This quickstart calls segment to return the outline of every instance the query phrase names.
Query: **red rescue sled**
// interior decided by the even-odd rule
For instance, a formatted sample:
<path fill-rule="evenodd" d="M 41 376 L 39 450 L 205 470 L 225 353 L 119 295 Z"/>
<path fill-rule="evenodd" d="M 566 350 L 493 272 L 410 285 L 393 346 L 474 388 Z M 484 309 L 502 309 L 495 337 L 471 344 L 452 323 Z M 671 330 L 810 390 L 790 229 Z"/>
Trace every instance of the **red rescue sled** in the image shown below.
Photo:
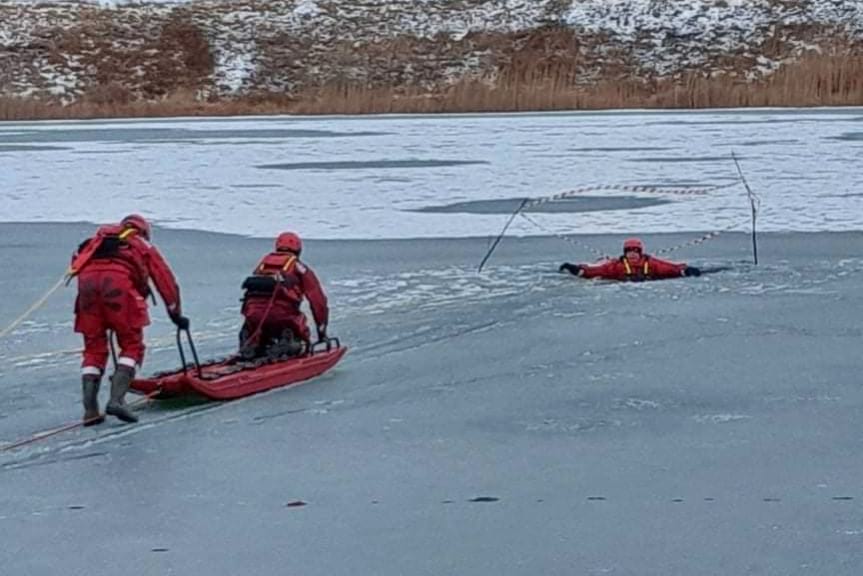
<path fill-rule="evenodd" d="M 135 379 L 131 385 L 132 391 L 146 395 L 153 395 L 157 398 L 167 398 L 195 393 L 216 400 L 230 400 L 254 394 L 275 388 L 290 386 L 322 374 L 337 364 L 347 351 L 347 347 L 342 347 L 337 337 L 316 343 L 305 355 L 277 360 L 264 360 L 246 361 L 235 355 L 223 360 L 200 364 L 191 337 L 187 333 L 195 361 L 194 365 L 186 365 L 178 330 L 178 342 L 183 368 L 173 372 L 157 374 L 148 378 Z"/>

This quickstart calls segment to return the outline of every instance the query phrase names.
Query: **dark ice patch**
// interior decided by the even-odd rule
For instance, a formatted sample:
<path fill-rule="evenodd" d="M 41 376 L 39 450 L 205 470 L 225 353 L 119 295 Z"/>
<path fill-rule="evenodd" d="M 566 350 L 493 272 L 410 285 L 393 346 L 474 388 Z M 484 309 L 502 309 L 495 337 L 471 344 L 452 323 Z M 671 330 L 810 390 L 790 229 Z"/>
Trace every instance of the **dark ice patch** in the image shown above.
<path fill-rule="evenodd" d="M 500 500 L 500 499 L 496 497 L 486 496 L 479 496 L 468 500 L 468 502 L 477 503 L 487 503 L 496 502 Z"/>
<path fill-rule="evenodd" d="M 589 501 L 605 501 L 606 499 L 606 497 L 602 496 L 591 496 L 587 497 L 588 502 Z"/>
<path fill-rule="evenodd" d="M 131 143 L 189 143 L 204 140 L 246 139 L 259 139 L 328 138 L 374 136 L 384 135 L 387 133 L 367 131 L 343 132 L 324 130 L 296 129 L 220 129 L 212 130 L 179 128 L 143 128 L 136 127 L 131 128 L 32 130 L 12 133 L 0 134 L 0 143 L 18 144 L 23 143 L 56 143 L 60 142 L 71 143 L 94 142 Z"/>
<path fill-rule="evenodd" d="M 775 139 L 773 140 L 762 140 L 748 141 L 740 142 L 733 145 L 738 146 L 746 146 L 750 147 L 755 146 L 769 145 L 784 144 L 797 144 L 802 142 L 800 140 L 792 139 Z"/>
<path fill-rule="evenodd" d="M 153 547 L 155 548 L 151 548 L 151 552 L 158 553 L 164 553 L 169 551 L 169 548 L 163 547 Z"/>
<path fill-rule="evenodd" d="M 863 141 L 863 132 L 847 132 L 837 136 L 833 136 L 827 137 L 830 139 L 844 141 L 850 141 L 854 142 L 859 141 Z"/>
<path fill-rule="evenodd" d="M 57 151 L 70 150 L 69 147 L 45 145 L 5 144 L 0 144 L 0 153 L 7 152 L 28 152 L 51 151 Z M 2 138 L 1 134 L 0 138 Z"/>
<path fill-rule="evenodd" d="M 525 208 L 524 212 L 547 213 L 578 213 L 614 210 L 626 210 L 656 206 L 670 203 L 669 200 L 654 198 L 644 198 L 632 196 L 578 196 Z M 437 206 L 429 206 L 405 211 L 426 213 L 511 214 L 516 210 L 524 199 L 518 198 L 472 201 L 461 202 Z"/>
<path fill-rule="evenodd" d="M 382 183 L 407 183 L 411 182 L 411 178 L 389 176 L 387 177 L 378 177 L 375 182 Z"/>
<path fill-rule="evenodd" d="M 283 143 L 281 138 L 275 138 L 268 140 L 233 140 L 217 141 L 212 139 L 202 140 L 192 140 L 184 142 L 185 144 L 208 147 L 217 146 L 243 146 L 247 145 L 268 146 L 281 146 Z M 340 134 L 353 136 L 355 135 L 366 136 L 379 134 L 370 132 L 368 133 L 342 133 Z M 163 141 L 160 143 L 175 143 L 172 141 Z"/>
<path fill-rule="evenodd" d="M 700 162 L 704 163 L 715 162 L 731 162 L 731 156 L 682 156 L 680 157 L 656 157 L 632 158 L 626 159 L 630 162 L 655 163 L 696 163 Z M 738 161 L 745 158 L 738 157 Z"/>
<path fill-rule="evenodd" d="M 485 161 L 463 160 L 424 160 L 411 159 L 407 160 L 389 160 L 355 161 L 310 162 L 284 163 L 259 165 L 255 168 L 266 169 L 291 170 L 320 170 L 324 171 L 337 170 L 382 169 L 426 168 L 451 167 L 466 165 L 489 164 Z"/>
<path fill-rule="evenodd" d="M 849 501 L 854 500 L 854 498 L 850 496 L 836 496 L 832 497 L 832 500 L 837 501 Z"/>
<path fill-rule="evenodd" d="M 567 151 L 572 152 L 654 152 L 659 151 L 670 150 L 673 148 L 660 146 L 654 147 L 622 146 L 616 147 L 580 147 L 568 148 Z"/>
<path fill-rule="evenodd" d="M 288 415 L 305 412 L 306 408 L 296 408 L 292 409 L 281 411 L 274 413 L 266 414 L 253 417 L 252 421 L 256 423 L 260 423 L 283 416 Z"/>
<path fill-rule="evenodd" d="M 793 124 L 805 122 L 816 122 L 820 123 L 829 122 L 843 122 L 856 121 L 857 117 L 818 117 L 819 113 L 815 111 L 811 115 L 801 116 L 792 111 L 782 112 L 773 112 L 774 117 L 745 119 L 738 118 L 701 120 L 665 120 L 645 122 L 645 125 L 658 126 L 721 126 L 775 124 Z M 825 111 L 826 115 L 832 111 Z M 757 116 L 758 112 L 752 115 Z M 780 118 L 775 116 L 785 116 Z"/>
<path fill-rule="evenodd" d="M 295 501 L 288 502 L 285 506 L 289 508 L 302 507 L 307 505 L 307 503 L 301 500 L 293 500 Z"/>
<path fill-rule="evenodd" d="M 231 187 L 243 189 L 253 189 L 274 188 L 279 188 L 283 186 L 280 184 L 236 184 Z"/>

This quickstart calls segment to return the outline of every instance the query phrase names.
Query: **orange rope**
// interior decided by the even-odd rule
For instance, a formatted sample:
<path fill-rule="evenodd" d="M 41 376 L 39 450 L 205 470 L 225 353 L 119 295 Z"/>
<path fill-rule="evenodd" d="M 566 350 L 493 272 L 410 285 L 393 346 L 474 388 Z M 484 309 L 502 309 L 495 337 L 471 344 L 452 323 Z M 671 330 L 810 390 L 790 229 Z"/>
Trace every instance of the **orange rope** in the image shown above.
<path fill-rule="evenodd" d="M 261 319 L 256 328 L 240 345 L 240 351 L 250 343 L 256 340 L 259 336 L 266 320 L 267 320 L 279 290 L 281 286 L 276 286 L 269 300 Z"/>
<path fill-rule="evenodd" d="M 0 447 L 0 453 L 13 450 L 68 431 L 81 427 L 105 417 L 104 413 L 82 421 L 69 424 L 58 428 L 35 434 L 28 438 L 20 440 L 6 446 Z M 160 393 L 162 389 L 158 389 L 142 397 L 127 405 L 130 408 L 142 404 L 151 399 Z"/>
<path fill-rule="evenodd" d="M 66 277 L 65 275 L 59 279 L 55 285 L 51 288 L 38 300 L 20 316 L 7 326 L 0 331 L 0 339 L 12 333 L 16 327 L 29 317 L 34 312 L 44 305 L 45 303 L 55 292 L 61 288 L 66 281 Z"/>

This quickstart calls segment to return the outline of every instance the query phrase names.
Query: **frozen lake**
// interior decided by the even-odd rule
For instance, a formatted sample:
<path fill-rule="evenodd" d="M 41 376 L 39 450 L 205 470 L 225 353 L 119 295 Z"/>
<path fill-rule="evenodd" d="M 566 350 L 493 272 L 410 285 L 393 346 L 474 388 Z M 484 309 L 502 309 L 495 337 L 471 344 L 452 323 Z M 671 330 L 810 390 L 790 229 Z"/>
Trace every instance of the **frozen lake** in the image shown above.
<path fill-rule="evenodd" d="M 705 187 L 731 185 L 738 178 L 729 154 L 734 150 L 752 187 L 764 198 L 759 228 L 766 231 L 842 231 L 863 229 L 863 170 L 859 169 L 863 140 L 863 110 L 855 109 L 682 112 L 595 112 L 551 114 L 351 117 L 108 121 L 3 124 L 0 128 L 0 191 L 0 222 L 110 221 L 129 211 L 141 211 L 165 226 L 266 237 L 290 226 L 310 238 L 364 238 L 464 237 L 497 233 L 503 220 L 487 202 L 500 200 L 500 211 L 508 210 L 512 199 L 542 196 L 589 186 L 651 186 L 657 189 L 639 194 L 623 190 L 586 191 L 567 207 L 540 215 L 541 224 L 556 231 L 582 233 L 674 232 L 748 227 L 749 209 L 743 186 L 730 186 L 699 196 L 661 193 L 669 187 Z M 514 235 L 540 234 L 544 231 L 519 218 L 512 229 Z"/>
<path fill-rule="evenodd" d="M 507 239 L 483 274 L 474 272 L 486 239 L 309 242 L 307 252 L 333 300 L 332 329 L 352 350 L 334 371 L 305 385 L 226 403 L 152 403 L 140 411 L 141 424 L 72 431 L 0 456 L 0 562 L 4 576 L 105 575 L 133 573 L 233 576 L 254 565 L 256 573 L 319 575 L 463 575 L 606 574 L 637 576 L 755 574 L 859 576 L 863 561 L 860 362 L 863 262 L 863 233 L 767 234 L 762 237 L 762 265 L 746 264 L 747 235 L 728 235 L 679 255 L 694 263 L 732 265 L 729 273 L 647 284 L 589 283 L 555 273 L 557 262 L 576 255 L 554 238 Z M 0 346 L 0 441 L 9 441 L 79 418 L 78 337 L 70 332 L 72 290 L 65 290 Z M 267 240 L 157 229 L 160 246 L 177 269 L 200 348 L 206 356 L 224 354 L 237 344 L 239 281 L 271 243 Z M 79 224 L 0 225 L 0 277 L 4 294 L 3 322 L 26 307 L 66 262 L 66 250 L 93 227 Z M 170 326 L 159 310 L 149 331 L 148 371 L 177 364 Z M 648 246 L 675 244 L 689 235 L 647 237 Z M 619 247 L 620 237 L 585 238 L 594 246 Z"/>
<path fill-rule="evenodd" d="M 204 357 L 223 356 L 236 347 L 241 283 L 280 229 L 292 227 L 309 237 L 304 254 L 325 285 L 333 310 L 330 330 L 351 348 L 335 370 L 307 384 L 226 403 L 191 401 L 154 402 L 140 408 L 141 424 L 77 429 L 0 455 L 0 574 L 18 576 L 161 574 L 232 576 L 243 573 L 319 575 L 581 575 L 653 576 L 750 574 L 858 576 L 863 568 L 860 351 L 863 317 L 863 211 L 859 163 L 863 110 L 352 118 L 93 122 L 0 124 L 0 329 L 56 282 L 76 244 L 94 230 L 92 223 L 140 210 L 160 221 L 154 239 L 176 270 L 199 349 Z M 80 418 L 79 336 L 72 332 L 73 287 L 60 291 L 0 344 L 0 446 Z M 699 266 L 729 266 L 727 273 L 645 284 L 589 282 L 556 273 L 559 262 L 591 260 L 593 251 L 616 252 L 624 236 L 643 233 L 649 251 L 683 245 L 672 257 Z M 475 268 L 519 197 L 544 195 L 584 186 L 612 186 L 541 207 L 529 216 L 546 227 L 581 233 L 576 246 L 548 237 L 507 238 L 481 275 Z M 624 186 L 704 187 L 734 184 L 733 148 L 763 203 L 760 266 L 750 264 L 747 197 L 739 185 L 696 195 L 633 192 Z M 153 310 L 144 372 L 175 366 L 174 331 L 162 310 Z M 739 224 L 742 231 L 688 246 L 701 232 Z M 535 235 L 529 221 L 517 220 L 514 234 Z"/>

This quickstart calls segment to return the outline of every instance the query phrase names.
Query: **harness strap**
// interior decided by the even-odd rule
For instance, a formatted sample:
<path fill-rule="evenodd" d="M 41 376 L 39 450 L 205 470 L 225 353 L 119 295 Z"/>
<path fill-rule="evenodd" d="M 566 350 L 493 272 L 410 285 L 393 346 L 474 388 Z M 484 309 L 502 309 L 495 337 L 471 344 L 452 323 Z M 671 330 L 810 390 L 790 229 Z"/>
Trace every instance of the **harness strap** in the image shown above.
<path fill-rule="evenodd" d="M 626 257 L 622 257 L 622 261 L 624 265 L 626 274 L 627 277 L 631 277 L 633 272 L 632 268 Z M 649 266 L 649 258 L 645 256 L 644 259 L 642 270 L 644 277 L 648 276 L 650 271 Z"/>
<path fill-rule="evenodd" d="M 118 236 L 121 240 L 125 240 L 137 233 L 137 232 L 136 228 L 130 227 L 120 233 Z"/>

